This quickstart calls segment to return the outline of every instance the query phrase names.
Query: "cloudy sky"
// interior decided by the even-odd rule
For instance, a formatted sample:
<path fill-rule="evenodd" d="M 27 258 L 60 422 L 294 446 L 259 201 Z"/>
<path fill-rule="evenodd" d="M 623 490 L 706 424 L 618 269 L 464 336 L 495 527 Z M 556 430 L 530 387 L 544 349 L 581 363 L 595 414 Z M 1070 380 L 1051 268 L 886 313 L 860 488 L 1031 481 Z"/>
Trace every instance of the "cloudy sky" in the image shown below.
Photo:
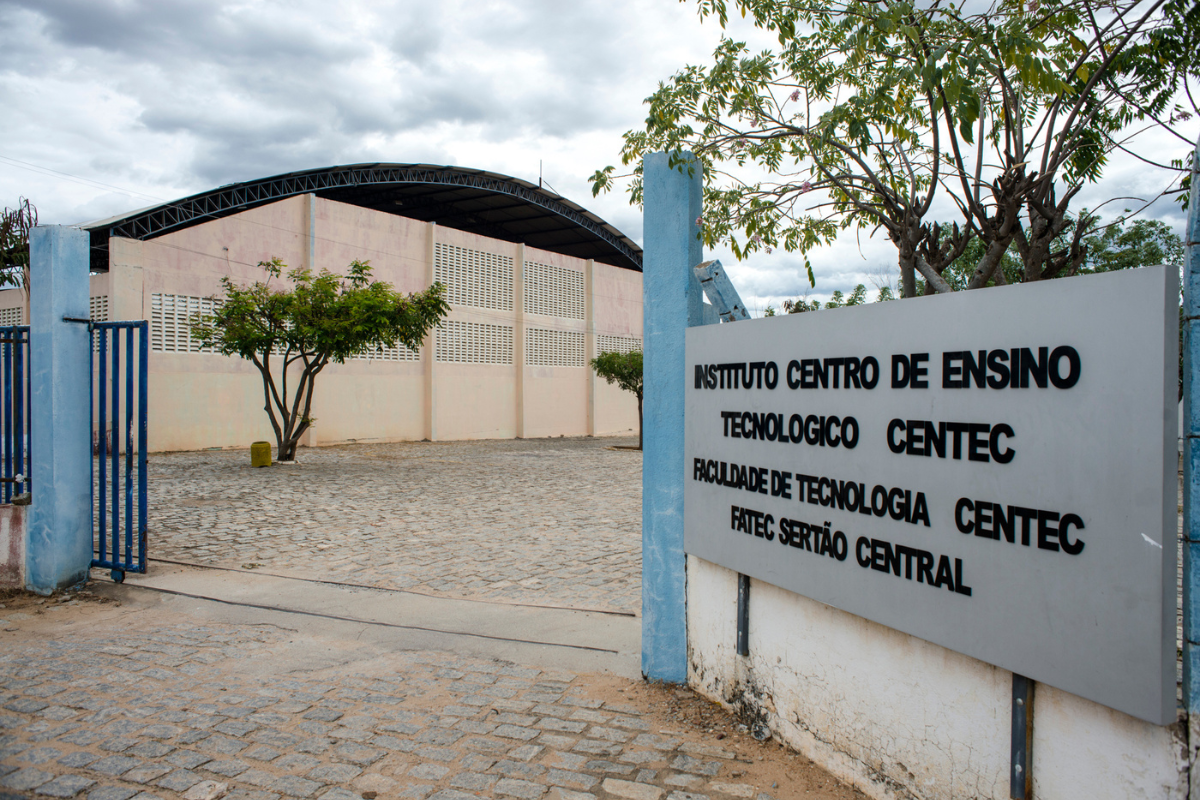
<path fill-rule="evenodd" d="M 239 181 L 295 170 L 358 162 L 419 162 L 480 168 L 536 181 L 540 166 L 548 184 L 641 241 L 641 215 L 620 192 L 592 199 L 587 178 L 595 169 L 617 162 L 622 132 L 642 125 L 645 96 L 685 63 L 704 63 L 719 37 L 717 26 L 699 22 L 693 5 L 670 0 L 399 0 L 395 2 L 286 0 L 0 0 L 0 205 L 13 206 L 20 195 L 34 200 L 44 223 L 80 223 Z M 895 270 L 894 250 L 889 243 L 849 236 L 812 256 L 819 284 L 809 291 L 799 256 L 775 252 L 738 265 L 727 252 L 718 252 L 752 310 L 806 293 L 814 297 L 890 279 Z M 1115 195 L 1155 196 L 1171 177 L 1131 161 L 1117 161 L 1105 183 L 1080 199 L 1084 206 Z M 1182 217 L 1162 201 L 1149 212 L 1182 231 Z M 1159 157 L 1181 157 L 1187 147 L 1162 135 Z"/>

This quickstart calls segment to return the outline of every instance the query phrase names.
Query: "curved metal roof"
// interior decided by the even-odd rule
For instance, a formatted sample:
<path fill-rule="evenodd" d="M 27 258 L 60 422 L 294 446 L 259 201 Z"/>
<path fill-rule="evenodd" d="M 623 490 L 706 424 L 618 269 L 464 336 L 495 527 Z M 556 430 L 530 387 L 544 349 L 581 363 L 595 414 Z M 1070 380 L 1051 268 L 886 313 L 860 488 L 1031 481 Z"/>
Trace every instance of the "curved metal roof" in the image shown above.
<path fill-rule="evenodd" d="M 175 201 L 83 226 L 92 233 L 92 271 L 108 270 L 108 237 L 118 236 L 145 240 L 295 195 L 313 193 L 319 197 L 390 213 L 507 241 L 524 243 L 533 247 L 640 271 L 642 267 L 642 249 L 624 234 L 584 208 L 548 190 L 522 180 L 482 170 L 420 164 L 379 164 L 337 166 L 297 172 L 224 186 Z"/>

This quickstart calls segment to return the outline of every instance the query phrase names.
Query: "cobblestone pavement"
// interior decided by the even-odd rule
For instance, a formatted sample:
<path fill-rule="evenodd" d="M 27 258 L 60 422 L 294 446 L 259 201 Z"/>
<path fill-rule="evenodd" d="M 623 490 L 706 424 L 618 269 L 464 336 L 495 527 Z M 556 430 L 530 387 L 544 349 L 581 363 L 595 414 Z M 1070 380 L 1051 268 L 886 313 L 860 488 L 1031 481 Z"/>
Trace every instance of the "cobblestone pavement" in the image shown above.
<path fill-rule="evenodd" d="M 229 800 L 412 798 L 434 800 L 473 800 L 478 797 L 560 800 L 706 800 L 791 798 L 819 786 L 811 776 L 786 780 L 777 762 L 796 758 L 744 737 L 717 743 L 694 731 L 669 730 L 638 698 L 660 689 L 613 678 L 603 692 L 592 678 L 441 652 L 386 653 L 386 669 L 332 669 L 261 674 L 264 663 L 296 634 L 274 626 L 183 623 L 128 612 L 143 622 L 95 619 L 62 628 L 5 636 L 0 656 L 0 794 L 98 800 L 212 799 L 227 790 Z M 837 792 L 820 797 L 862 797 L 818 773 Z"/>
<path fill-rule="evenodd" d="M 150 557 L 237 568 L 250 564 L 263 571 L 458 597 L 634 612 L 640 609 L 641 453 L 609 449 L 631 439 L 566 438 L 429 443 L 356 444 L 300 450 L 299 465 L 252 469 L 247 451 L 213 451 L 151 455 L 150 462 Z"/>

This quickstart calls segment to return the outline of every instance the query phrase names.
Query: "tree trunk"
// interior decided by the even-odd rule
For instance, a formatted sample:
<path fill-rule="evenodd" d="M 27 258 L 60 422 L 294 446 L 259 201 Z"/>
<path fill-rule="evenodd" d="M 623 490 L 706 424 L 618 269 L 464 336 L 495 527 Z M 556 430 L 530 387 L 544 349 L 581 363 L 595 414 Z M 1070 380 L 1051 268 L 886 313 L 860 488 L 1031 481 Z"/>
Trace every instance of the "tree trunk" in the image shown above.
<path fill-rule="evenodd" d="M 639 394 L 637 398 L 638 402 L 639 428 L 639 440 L 638 449 L 640 452 L 643 448 L 643 419 L 642 396 Z"/>

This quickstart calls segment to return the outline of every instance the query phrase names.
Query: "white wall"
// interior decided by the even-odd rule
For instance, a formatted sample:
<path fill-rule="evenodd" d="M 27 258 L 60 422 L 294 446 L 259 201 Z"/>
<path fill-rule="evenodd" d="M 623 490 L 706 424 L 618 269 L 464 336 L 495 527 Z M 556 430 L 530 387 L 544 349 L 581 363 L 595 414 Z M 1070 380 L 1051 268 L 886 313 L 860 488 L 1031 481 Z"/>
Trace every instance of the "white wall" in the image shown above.
<path fill-rule="evenodd" d="M 731 570 L 688 556 L 689 683 L 701 693 L 754 717 L 761 715 L 777 737 L 872 797 L 935 800 L 1009 797 L 1011 673 L 762 582 L 752 581 L 750 600 L 750 656 L 738 657 L 735 652 L 737 577 Z M 1037 800 L 1155 798 L 1188 797 L 1188 748 L 1185 722 L 1161 728 L 1041 684 L 1035 688 L 1033 760 L 1034 796 Z"/>

